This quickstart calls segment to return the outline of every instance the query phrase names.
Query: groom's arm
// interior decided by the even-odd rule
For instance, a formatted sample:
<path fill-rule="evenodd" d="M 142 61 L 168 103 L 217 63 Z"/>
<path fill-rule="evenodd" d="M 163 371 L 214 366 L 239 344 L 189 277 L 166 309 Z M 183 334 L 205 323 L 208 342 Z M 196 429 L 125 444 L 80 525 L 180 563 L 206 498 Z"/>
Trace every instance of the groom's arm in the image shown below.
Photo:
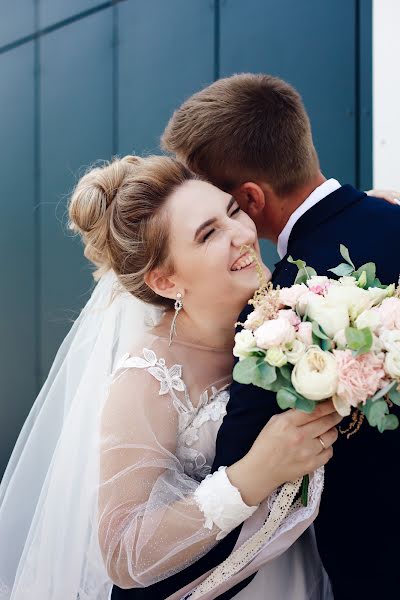
<path fill-rule="evenodd" d="M 256 438 L 269 419 L 275 414 L 281 412 L 276 402 L 276 394 L 255 386 L 233 382 L 230 388 L 230 397 L 227 407 L 227 412 L 217 435 L 215 459 L 212 468 L 212 472 L 216 471 L 221 466 L 229 466 L 242 458 L 250 449 Z"/>

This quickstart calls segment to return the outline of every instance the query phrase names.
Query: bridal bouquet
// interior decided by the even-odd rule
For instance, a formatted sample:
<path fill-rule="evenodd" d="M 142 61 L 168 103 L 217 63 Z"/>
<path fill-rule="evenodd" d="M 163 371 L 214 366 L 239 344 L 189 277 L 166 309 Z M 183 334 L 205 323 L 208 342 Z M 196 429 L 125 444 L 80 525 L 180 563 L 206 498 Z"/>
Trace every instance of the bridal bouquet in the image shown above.
<path fill-rule="evenodd" d="M 393 404 L 400 406 L 400 287 L 382 285 L 377 277 L 375 264 L 370 262 L 356 269 L 345 246 L 341 245 L 339 250 L 345 262 L 330 270 L 339 280 L 319 275 L 302 260 L 287 259 L 299 269 L 294 285 L 288 288 L 274 289 L 271 283 L 263 281 L 250 302 L 255 308 L 248 316 L 242 330 L 235 337 L 234 355 L 239 358 L 232 375 L 239 383 L 252 384 L 277 393 L 277 402 L 281 409 L 294 408 L 311 413 L 317 402 L 331 398 L 337 411 L 343 416 L 353 415 L 349 430 L 357 431 L 364 418 L 381 432 L 396 429 L 400 423 L 397 416 L 389 412 Z"/>

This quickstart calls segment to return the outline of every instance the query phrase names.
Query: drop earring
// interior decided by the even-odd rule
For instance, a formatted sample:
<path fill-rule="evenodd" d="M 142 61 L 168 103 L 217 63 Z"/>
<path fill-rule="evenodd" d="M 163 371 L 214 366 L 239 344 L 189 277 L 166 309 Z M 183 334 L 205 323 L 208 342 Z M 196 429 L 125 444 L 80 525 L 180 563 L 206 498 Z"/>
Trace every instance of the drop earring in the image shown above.
<path fill-rule="evenodd" d="M 174 305 L 175 311 L 175 312 L 171 325 L 170 331 L 169 346 L 172 344 L 173 336 L 177 335 L 176 330 L 176 321 L 179 314 L 183 307 L 182 293 L 177 293 L 177 298 Z"/>

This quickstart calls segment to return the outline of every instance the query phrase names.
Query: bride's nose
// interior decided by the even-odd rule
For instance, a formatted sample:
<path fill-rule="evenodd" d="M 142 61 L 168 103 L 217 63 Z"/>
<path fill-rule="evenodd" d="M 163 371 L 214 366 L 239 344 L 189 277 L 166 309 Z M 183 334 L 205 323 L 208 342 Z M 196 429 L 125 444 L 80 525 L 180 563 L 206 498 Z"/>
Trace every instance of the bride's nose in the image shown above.
<path fill-rule="evenodd" d="M 253 246 L 256 240 L 256 232 L 251 228 L 240 223 L 235 223 L 232 238 L 232 245 L 239 248 L 245 245 Z"/>

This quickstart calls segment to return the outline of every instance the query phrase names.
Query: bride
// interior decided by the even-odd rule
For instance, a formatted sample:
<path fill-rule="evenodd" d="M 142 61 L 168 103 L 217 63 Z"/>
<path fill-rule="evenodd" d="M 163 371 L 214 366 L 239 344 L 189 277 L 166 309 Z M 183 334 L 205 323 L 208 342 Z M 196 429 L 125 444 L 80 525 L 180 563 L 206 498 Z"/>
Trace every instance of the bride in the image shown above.
<path fill-rule="evenodd" d="M 331 599 L 330 588 L 311 537 L 305 554 L 298 539 L 316 517 L 323 482 L 322 467 L 331 457 L 340 419 L 330 402 L 323 402 L 311 416 L 291 409 L 270 419 L 245 458 L 210 475 L 217 433 L 227 407 L 233 362 L 232 350 L 235 318 L 259 285 L 253 258 L 241 248 L 251 246 L 260 257 L 255 225 L 230 196 L 195 176 L 177 161 L 164 157 L 125 157 L 90 170 L 76 185 L 69 207 L 71 228 L 83 237 L 86 257 L 96 265 L 98 282 L 90 300 L 61 347 L 48 378 L 22 430 L 0 487 L 0 599 L 102 600 L 135 596 L 135 588 L 162 587 L 164 581 L 203 556 L 234 528 L 244 522 L 238 543 L 246 542 L 261 527 L 273 508 L 279 486 L 312 472 L 308 507 L 296 504 L 255 558 L 244 559 L 239 574 L 214 579 L 213 588 L 195 597 L 214 598 L 258 570 L 257 576 L 235 599 Z M 174 593 L 156 596 L 178 600 L 197 587 L 206 576 Z"/>

